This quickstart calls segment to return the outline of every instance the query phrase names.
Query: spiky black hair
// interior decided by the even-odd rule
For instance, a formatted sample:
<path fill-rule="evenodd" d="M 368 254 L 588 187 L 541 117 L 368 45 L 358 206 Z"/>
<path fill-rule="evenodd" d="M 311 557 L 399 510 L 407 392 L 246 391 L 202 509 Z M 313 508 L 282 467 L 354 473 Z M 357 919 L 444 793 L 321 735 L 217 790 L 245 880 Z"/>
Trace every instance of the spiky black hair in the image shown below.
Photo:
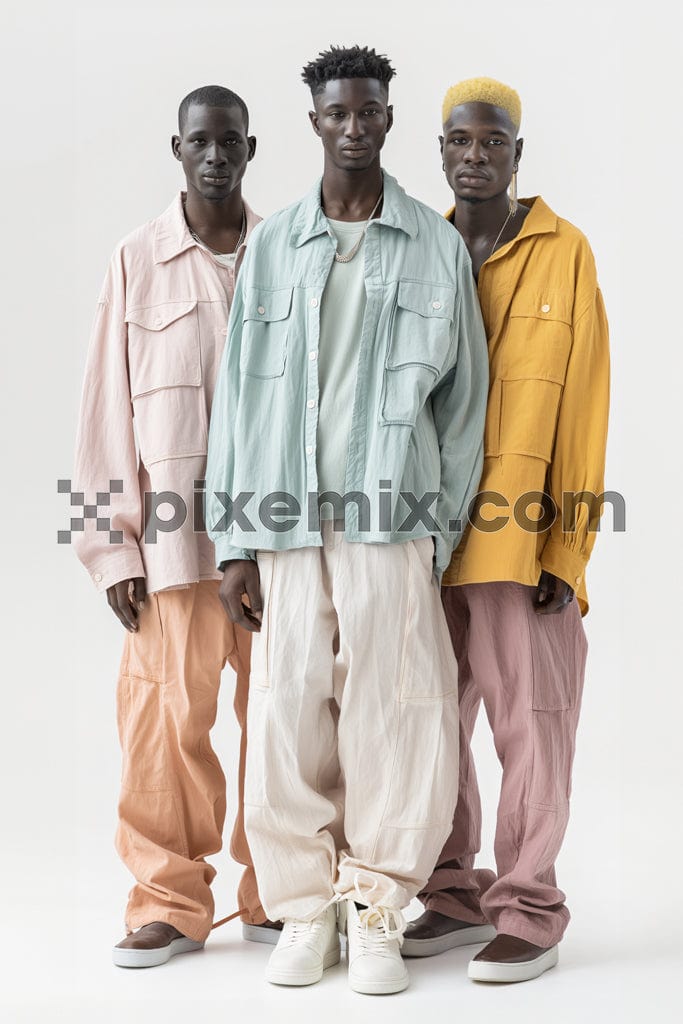
<path fill-rule="evenodd" d="M 245 124 L 245 131 L 248 132 L 249 122 L 249 115 L 247 106 L 241 97 L 231 90 L 221 86 L 211 85 L 196 89 L 183 98 L 180 104 L 178 112 L 178 119 L 179 133 L 183 133 L 189 109 L 192 105 L 203 105 L 211 107 L 238 107 L 242 113 Z"/>
<path fill-rule="evenodd" d="M 316 60 L 309 63 L 303 68 L 302 78 L 314 96 L 322 92 L 329 81 L 350 78 L 370 78 L 377 79 L 387 87 L 389 83 L 396 73 L 385 55 L 378 55 L 373 48 L 354 46 L 346 48 L 332 45 L 329 50 L 321 52 Z"/>

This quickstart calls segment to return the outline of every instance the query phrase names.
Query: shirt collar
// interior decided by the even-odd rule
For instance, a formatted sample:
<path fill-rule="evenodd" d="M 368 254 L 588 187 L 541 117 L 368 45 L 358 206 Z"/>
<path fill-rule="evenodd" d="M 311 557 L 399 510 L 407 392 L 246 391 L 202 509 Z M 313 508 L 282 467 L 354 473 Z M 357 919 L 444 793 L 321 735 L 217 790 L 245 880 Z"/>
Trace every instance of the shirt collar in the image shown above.
<path fill-rule="evenodd" d="M 157 220 L 155 225 L 153 249 L 155 263 L 160 264 L 171 260 L 197 244 L 190 233 L 185 219 L 183 207 L 184 192 L 180 191 L 166 210 Z M 237 251 L 238 255 L 247 243 L 252 230 L 261 219 L 252 211 L 247 202 L 243 199 L 246 221 L 246 231 L 244 241 Z"/>
<path fill-rule="evenodd" d="M 412 202 L 396 179 L 383 170 L 383 181 L 384 197 L 381 214 L 375 222 L 404 232 L 412 239 L 417 238 L 418 230 L 417 217 Z M 322 178 L 320 178 L 302 202 L 292 228 L 291 236 L 291 244 L 298 248 L 314 237 L 327 233 L 327 219 L 321 208 L 321 196 Z"/>
<path fill-rule="evenodd" d="M 519 203 L 527 207 L 530 212 L 526 217 L 518 234 L 494 253 L 486 262 L 495 258 L 507 251 L 509 247 L 527 237 L 540 234 L 556 232 L 558 223 L 558 218 L 540 196 L 525 198 L 520 198 Z M 452 222 L 455 206 L 451 206 L 444 215 L 446 219 Z"/>

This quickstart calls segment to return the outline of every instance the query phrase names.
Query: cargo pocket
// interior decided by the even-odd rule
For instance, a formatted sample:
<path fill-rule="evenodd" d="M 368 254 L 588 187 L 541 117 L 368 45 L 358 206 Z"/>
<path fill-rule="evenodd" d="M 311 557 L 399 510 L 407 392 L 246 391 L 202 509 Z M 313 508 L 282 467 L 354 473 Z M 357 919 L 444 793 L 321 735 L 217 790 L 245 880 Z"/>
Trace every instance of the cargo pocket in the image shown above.
<path fill-rule="evenodd" d="M 249 286 L 246 292 L 240 355 L 240 371 L 247 376 L 265 380 L 282 377 L 285 371 L 288 336 L 290 321 L 293 287 L 270 290 Z"/>
<path fill-rule="evenodd" d="M 414 426 L 418 416 L 442 371 L 450 350 L 455 298 L 453 287 L 412 281 L 399 281 L 390 328 L 387 355 L 382 379 L 379 424 L 402 424 Z"/>
<path fill-rule="evenodd" d="M 127 313 L 129 374 L 136 433 L 142 461 L 146 466 L 167 459 L 207 455 L 208 419 L 203 389 L 198 312 L 196 299 L 181 302 L 169 302 L 131 310 Z"/>

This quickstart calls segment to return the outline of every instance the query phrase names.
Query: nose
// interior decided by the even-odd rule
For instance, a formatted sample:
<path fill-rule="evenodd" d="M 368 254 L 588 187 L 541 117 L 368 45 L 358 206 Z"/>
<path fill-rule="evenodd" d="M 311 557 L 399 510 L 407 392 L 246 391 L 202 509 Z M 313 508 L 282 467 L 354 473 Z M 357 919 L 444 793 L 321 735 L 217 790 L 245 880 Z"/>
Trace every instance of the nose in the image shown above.
<path fill-rule="evenodd" d="M 219 167 L 225 165 L 227 161 L 226 155 L 224 150 L 218 143 L 214 143 L 207 148 L 206 155 L 206 163 L 212 167 Z"/>
<path fill-rule="evenodd" d="M 488 157 L 484 148 L 480 142 L 474 139 L 467 148 L 464 155 L 464 162 L 468 164 L 483 164 L 487 162 Z"/>
<path fill-rule="evenodd" d="M 362 137 L 363 133 L 362 124 L 360 119 L 357 115 L 352 113 L 349 116 L 346 124 L 345 135 L 350 141 L 356 141 Z"/>

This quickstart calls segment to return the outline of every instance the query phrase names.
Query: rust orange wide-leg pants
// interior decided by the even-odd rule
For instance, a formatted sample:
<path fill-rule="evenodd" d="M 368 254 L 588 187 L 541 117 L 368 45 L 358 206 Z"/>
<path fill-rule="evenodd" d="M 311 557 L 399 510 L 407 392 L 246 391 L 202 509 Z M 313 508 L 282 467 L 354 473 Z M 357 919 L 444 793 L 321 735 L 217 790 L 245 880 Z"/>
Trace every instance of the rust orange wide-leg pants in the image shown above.
<path fill-rule="evenodd" d="M 204 858 L 220 850 L 226 810 L 225 777 L 210 742 L 210 731 L 215 721 L 221 672 L 228 660 L 237 676 L 234 706 L 242 732 L 239 773 L 239 806 L 231 843 L 231 855 L 246 867 L 237 894 L 244 921 L 255 924 L 265 921 L 243 823 L 243 790 L 251 635 L 230 623 L 218 597 L 219 581 L 204 581 L 179 589 L 148 594 L 137 634 L 126 634 L 117 694 L 118 725 L 123 757 L 117 850 L 136 880 L 127 906 L 126 923 L 129 932 L 155 920 L 169 923 L 193 940 L 203 941 L 210 931 L 215 907 L 210 886 L 216 871 Z"/>

